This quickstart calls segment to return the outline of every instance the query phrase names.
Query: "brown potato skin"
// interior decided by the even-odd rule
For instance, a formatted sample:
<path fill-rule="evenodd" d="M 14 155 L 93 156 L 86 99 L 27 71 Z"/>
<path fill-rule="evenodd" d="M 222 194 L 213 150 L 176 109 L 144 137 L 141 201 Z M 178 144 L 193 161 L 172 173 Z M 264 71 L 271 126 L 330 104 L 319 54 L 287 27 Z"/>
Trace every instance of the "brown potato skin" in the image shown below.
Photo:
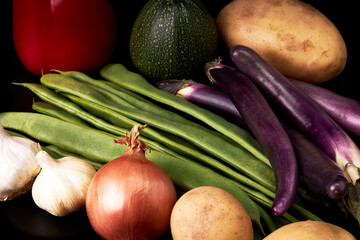
<path fill-rule="evenodd" d="M 306 220 L 308 221 L 302 221 L 288 224 L 278 229 L 263 239 L 264 240 L 314 240 L 314 239 L 319 240 L 356 240 L 354 236 L 344 229 L 332 224 L 324 222 L 318 221 Z"/>
<path fill-rule="evenodd" d="M 326 16 L 310 5 L 298 0 L 234 0 L 225 6 L 219 13 L 216 20 L 219 33 L 227 48 L 229 49 L 236 45 L 244 45 L 253 49 L 285 76 L 317 84 L 325 82 L 334 78 L 342 72 L 346 64 L 347 58 L 347 52 L 346 45 L 342 36 L 336 27 Z"/>
<path fill-rule="evenodd" d="M 250 217 L 240 202 L 232 195 L 226 191 L 216 187 L 208 186 L 204 186 L 195 188 L 187 192 L 179 198 L 172 211 L 170 222 L 171 233 L 174 240 L 185 240 L 189 239 L 206 240 L 218 240 L 222 239 L 231 240 L 253 240 L 254 233 Z"/>

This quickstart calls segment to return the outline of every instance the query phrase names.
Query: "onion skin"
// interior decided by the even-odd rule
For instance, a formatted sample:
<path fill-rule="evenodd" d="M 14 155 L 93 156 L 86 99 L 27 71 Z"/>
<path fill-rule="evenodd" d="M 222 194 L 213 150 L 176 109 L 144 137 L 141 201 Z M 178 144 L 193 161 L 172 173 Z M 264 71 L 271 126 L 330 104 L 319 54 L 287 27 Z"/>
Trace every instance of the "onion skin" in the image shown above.
<path fill-rule="evenodd" d="M 86 210 L 90 223 L 93 228 L 102 238 L 109 239 L 125 239 L 129 240 L 134 239 L 138 240 L 145 239 L 157 239 L 163 235 L 169 229 L 171 212 L 177 198 L 174 186 L 167 174 L 158 166 L 145 158 L 145 152 L 143 148 L 138 146 L 132 148 L 130 143 L 124 154 L 104 165 L 95 175 L 89 187 L 86 198 Z"/>

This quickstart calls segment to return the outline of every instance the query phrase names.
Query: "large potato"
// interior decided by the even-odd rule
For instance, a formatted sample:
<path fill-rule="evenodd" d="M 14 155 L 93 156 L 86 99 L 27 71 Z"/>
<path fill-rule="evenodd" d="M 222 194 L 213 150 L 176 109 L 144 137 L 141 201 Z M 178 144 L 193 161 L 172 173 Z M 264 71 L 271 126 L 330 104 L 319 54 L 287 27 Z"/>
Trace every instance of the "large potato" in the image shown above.
<path fill-rule="evenodd" d="M 195 188 L 187 192 L 178 199 L 173 209 L 170 222 L 171 232 L 174 240 L 184 240 L 188 239 L 207 240 L 252 240 L 254 234 L 252 224 L 250 217 L 240 202 L 232 195 L 228 192 L 216 187 L 204 186 L 202 187 Z"/>
<path fill-rule="evenodd" d="M 307 220 L 308 221 L 302 221 L 288 224 L 278 229 L 263 239 L 266 240 L 315 240 L 313 239 L 320 240 L 356 240 L 354 236 L 344 229 L 332 224 L 324 222 Z"/>
<path fill-rule="evenodd" d="M 216 19 L 219 33 L 228 49 L 236 45 L 244 45 L 250 47 L 258 53 L 285 76 L 313 83 L 321 83 L 334 78 L 342 72 L 345 66 L 347 59 L 347 52 L 345 43 L 339 31 L 327 17 L 317 10 L 308 4 L 297 0 L 234 0 L 224 7 L 219 13 Z"/>

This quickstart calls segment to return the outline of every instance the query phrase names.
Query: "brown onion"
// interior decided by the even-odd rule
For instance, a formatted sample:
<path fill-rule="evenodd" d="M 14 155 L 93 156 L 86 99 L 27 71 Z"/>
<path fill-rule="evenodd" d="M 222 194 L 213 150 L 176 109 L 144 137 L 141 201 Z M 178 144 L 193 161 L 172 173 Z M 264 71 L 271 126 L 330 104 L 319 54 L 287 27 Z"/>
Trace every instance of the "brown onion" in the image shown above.
<path fill-rule="evenodd" d="M 123 239 L 130 240 L 134 239 L 138 240 L 143 239 L 156 239 L 162 236 L 169 228 L 171 211 L 177 199 L 176 192 L 173 184 L 167 174 L 158 166 L 145 158 L 145 151 L 148 147 L 142 140 L 138 139 L 139 131 L 148 125 L 141 126 L 136 124 L 131 131 L 129 139 L 127 136 L 114 141 L 117 143 L 126 144 L 128 147 L 123 155 L 111 161 L 100 168 L 93 178 L 89 186 L 86 198 L 86 210 L 91 225 L 97 234 L 106 239 Z"/>

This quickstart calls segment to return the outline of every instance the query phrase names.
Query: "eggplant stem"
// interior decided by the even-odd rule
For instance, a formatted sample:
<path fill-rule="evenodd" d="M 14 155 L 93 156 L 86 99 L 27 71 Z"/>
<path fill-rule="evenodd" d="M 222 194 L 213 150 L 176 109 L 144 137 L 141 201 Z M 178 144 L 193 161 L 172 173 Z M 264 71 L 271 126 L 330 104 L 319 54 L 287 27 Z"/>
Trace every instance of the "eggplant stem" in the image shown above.
<path fill-rule="evenodd" d="M 354 164 L 349 162 L 347 162 L 344 166 L 344 171 L 346 174 L 344 175 L 347 175 L 349 181 L 353 183 L 355 185 L 357 181 L 359 178 L 360 172 L 360 168 Z M 355 167 L 357 171 L 356 173 L 351 173 L 354 171 L 349 170 L 348 171 L 349 167 Z"/>

